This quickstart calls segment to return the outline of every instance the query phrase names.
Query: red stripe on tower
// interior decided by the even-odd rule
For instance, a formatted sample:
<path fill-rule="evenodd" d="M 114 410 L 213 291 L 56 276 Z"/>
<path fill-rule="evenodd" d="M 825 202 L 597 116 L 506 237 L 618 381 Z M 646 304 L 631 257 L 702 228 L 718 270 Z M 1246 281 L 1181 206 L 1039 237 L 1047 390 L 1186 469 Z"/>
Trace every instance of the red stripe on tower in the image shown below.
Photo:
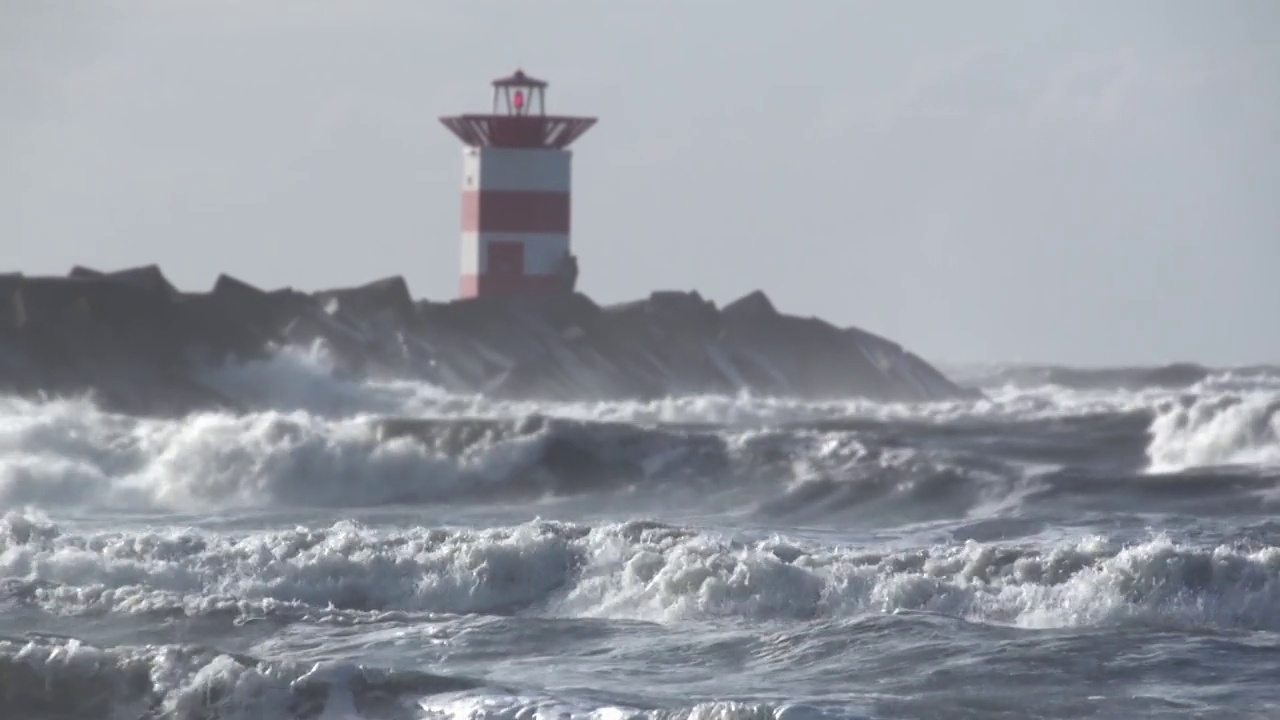
<path fill-rule="evenodd" d="M 463 192 L 462 221 L 462 232 L 545 233 L 570 233 L 570 194 L 566 192 L 552 192 L 513 190 L 467 190 Z"/>
<path fill-rule="evenodd" d="M 464 177 L 462 197 L 462 268 L 460 290 L 462 298 L 573 292 L 578 268 L 569 243 L 571 212 L 571 152 L 566 148 L 596 122 L 595 118 L 545 115 L 544 95 L 547 84 L 518 72 L 512 76 L 494 81 L 494 105 L 491 114 L 468 114 L 440 119 L 464 144 Z"/>

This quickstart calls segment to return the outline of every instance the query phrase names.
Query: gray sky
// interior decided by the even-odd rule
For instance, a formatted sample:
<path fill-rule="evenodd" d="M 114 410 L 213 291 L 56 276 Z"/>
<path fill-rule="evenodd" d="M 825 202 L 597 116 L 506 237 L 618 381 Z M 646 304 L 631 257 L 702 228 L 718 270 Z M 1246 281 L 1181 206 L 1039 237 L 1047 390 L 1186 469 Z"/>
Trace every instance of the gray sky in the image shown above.
<path fill-rule="evenodd" d="M 76 263 L 108 269 L 155 262 L 182 288 L 205 289 L 223 270 L 265 287 L 322 288 L 404 273 L 415 295 L 444 300 L 457 292 L 460 149 L 436 116 L 488 108 L 490 80 L 518 67 L 550 81 L 548 109 L 602 119 L 575 147 L 573 243 L 582 265 L 581 288 L 602 303 L 637 298 L 654 289 L 697 289 L 720 304 L 762 287 L 782 309 L 881 332 L 934 361 L 1029 360 L 1081 363 L 1280 361 L 1280 1 L 1086 2 L 676 2 L 335 2 L 215 0 L 10 0 L 0 13 L 0 270 L 63 273 Z"/>

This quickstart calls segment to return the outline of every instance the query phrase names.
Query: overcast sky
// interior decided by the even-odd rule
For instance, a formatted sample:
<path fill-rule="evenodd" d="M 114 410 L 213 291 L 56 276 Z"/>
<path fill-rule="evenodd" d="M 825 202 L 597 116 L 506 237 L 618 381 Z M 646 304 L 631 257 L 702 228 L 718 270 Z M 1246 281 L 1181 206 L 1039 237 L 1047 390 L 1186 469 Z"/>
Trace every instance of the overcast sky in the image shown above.
<path fill-rule="evenodd" d="M 488 108 L 490 80 L 520 67 L 550 81 L 549 111 L 599 116 L 601 122 L 574 145 L 573 244 L 582 266 L 580 288 L 602 303 L 637 298 L 655 289 L 696 289 L 721 304 L 760 287 L 783 309 L 885 334 L 934 361 L 1025 360 L 1079 363 L 1280 361 L 1280 1 L 900 2 L 587 1 L 366 2 L 211 0 L 7 0 L 0 7 L 0 272 L 65 273 L 74 263 L 109 269 L 156 262 L 183 289 L 206 289 L 224 271 L 265 287 L 319 289 L 403 273 L 417 296 L 446 300 L 458 291 L 460 146 L 436 117 Z"/>

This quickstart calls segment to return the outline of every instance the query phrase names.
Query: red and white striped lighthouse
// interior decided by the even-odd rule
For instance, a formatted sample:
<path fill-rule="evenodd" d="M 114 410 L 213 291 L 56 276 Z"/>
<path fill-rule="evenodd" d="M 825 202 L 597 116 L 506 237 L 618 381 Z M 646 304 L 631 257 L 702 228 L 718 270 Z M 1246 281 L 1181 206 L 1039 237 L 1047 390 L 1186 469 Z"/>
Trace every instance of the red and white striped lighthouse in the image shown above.
<path fill-rule="evenodd" d="M 493 106 L 491 114 L 466 114 L 439 118 L 464 143 L 463 156 L 461 298 L 525 295 L 572 292 L 578 268 L 570 246 L 571 151 L 566 148 L 597 122 L 595 118 L 546 115 L 545 92 L 548 84 L 517 70 L 513 75 L 493 81 Z"/>

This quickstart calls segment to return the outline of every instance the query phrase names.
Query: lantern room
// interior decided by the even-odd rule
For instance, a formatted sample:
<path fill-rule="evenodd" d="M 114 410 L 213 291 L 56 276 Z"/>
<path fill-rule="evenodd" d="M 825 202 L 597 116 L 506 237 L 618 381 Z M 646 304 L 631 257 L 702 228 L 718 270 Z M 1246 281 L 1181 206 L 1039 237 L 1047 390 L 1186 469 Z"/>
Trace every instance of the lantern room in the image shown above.
<path fill-rule="evenodd" d="M 511 147 L 565 149 L 596 123 L 596 118 L 547 114 L 545 99 L 548 83 L 525 74 L 522 70 L 516 70 L 512 75 L 492 81 L 493 93 L 492 109 L 490 114 L 472 113 L 443 117 L 439 120 L 466 145 L 473 147 Z"/>
<path fill-rule="evenodd" d="M 532 115 L 545 116 L 545 98 L 546 82 L 528 76 L 520 69 L 513 74 L 493 81 L 493 114 L 497 115 L 502 114 L 519 116 Z"/>

